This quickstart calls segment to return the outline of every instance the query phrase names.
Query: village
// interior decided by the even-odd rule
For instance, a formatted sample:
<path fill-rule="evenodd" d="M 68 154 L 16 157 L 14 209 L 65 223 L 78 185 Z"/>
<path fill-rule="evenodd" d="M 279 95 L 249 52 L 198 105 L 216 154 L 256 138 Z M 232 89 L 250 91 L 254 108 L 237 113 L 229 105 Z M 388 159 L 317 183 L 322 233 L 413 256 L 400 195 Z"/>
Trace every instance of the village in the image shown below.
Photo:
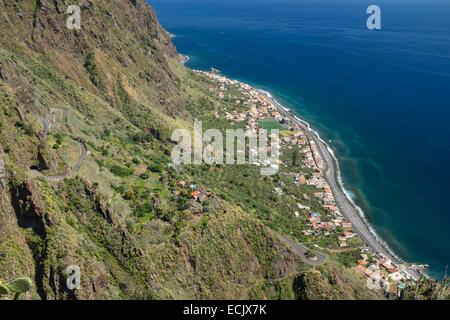
<path fill-rule="evenodd" d="M 300 217 L 300 213 L 307 213 L 309 222 L 303 232 L 305 236 L 315 237 L 321 235 L 336 235 L 338 246 L 337 250 L 354 250 L 352 239 L 358 238 L 358 234 L 354 232 L 352 224 L 342 213 L 336 202 L 333 192 L 324 177 L 323 171 L 325 166 L 322 156 L 314 141 L 308 138 L 299 125 L 281 114 L 279 109 L 272 101 L 269 94 L 244 83 L 224 77 L 216 69 L 209 72 L 195 70 L 195 72 L 205 75 L 217 85 L 210 88 L 210 92 L 214 93 L 218 99 L 225 99 L 230 88 L 237 88 L 246 98 L 234 101 L 239 107 L 239 111 L 233 110 L 215 113 L 216 118 L 224 116 L 231 124 L 245 122 L 247 132 L 259 132 L 261 120 L 274 119 L 287 134 L 282 135 L 281 142 L 281 150 L 299 147 L 304 157 L 302 168 L 308 170 L 313 173 L 308 175 L 293 172 L 293 181 L 297 186 L 306 185 L 315 188 L 313 195 L 321 204 L 327 215 L 324 219 L 319 212 L 313 210 L 309 207 L 298 203 L 298 211 L 293 212 L 296 218 Z M 397 265 L 382 255 L 378 254 L 368 247 L 359 245 L 357 249 L 360 257 L 354 269 L 366 277 L 368 287 L 375 289 L 382 289 L 387 295 L 392 296 L 400 295 L 407 282 L 417 280 L 406 265 Z M 273 191 L 280 194 L 283 186 L 281 186 Z M 304 200 L 309 200 L 309 195 L 303 194 Z"/>

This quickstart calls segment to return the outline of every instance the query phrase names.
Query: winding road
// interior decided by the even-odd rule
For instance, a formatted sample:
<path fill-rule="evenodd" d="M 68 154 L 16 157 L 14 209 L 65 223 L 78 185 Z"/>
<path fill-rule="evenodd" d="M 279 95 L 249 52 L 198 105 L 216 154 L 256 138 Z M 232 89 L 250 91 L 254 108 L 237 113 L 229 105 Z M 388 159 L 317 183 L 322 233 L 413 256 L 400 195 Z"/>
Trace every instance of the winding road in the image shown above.
<path fill-rule="evenodd" d="M 80 156 L 76 163 L 72 169 L 68 169 L 64 175 L 52 176 L 45 176 L 45 180 L 54 182 L 63 180 L 71 177 L 78 173 L 83 163 L 86 159 L 88 155 L 88 150 L 84 142 L 78 139 L 75 139 L 79 145 L 80 149 Z M 51 125 L 50 121 L 47 118 L 39 116 L 40 121 L 41 121 L 43 126 L 43 130 L 40 135 L 41 140 L 45 141 L 48 135 Z M 62 122 L 63 130 L 71 131 L 69 128 L 67 118 L 68 120 L 68 113 L 67 109 L 59 109 L 63 111 L 63 118 Z"/>
<path fill-rule="evenodd" d="M 324 255 L 315 251 L 311 250 L 305 246 L 294 241 L 286 237 L 281 235 L 277 235 L 280 240 L 281 241 L 293 252 L 298 255 L 302 257 L 305 263 L 312 266 L 318 266 L 323 264 L 327 261 L 327 257 Z M 311 252 L 314 253 L 315 257 L 314 259 L 307 257 L 307 252 Z"/>
<path fill-rule="evenodd" d="M 38 116 L 38 117 L 41 122 L 43 127 L 43 131 L 40 134 L 40 139 L 44 141 L 45 141 L 48 135 L 48 133 L 50 129 L 50 124 L 48 120 L 44 117 Z"/>

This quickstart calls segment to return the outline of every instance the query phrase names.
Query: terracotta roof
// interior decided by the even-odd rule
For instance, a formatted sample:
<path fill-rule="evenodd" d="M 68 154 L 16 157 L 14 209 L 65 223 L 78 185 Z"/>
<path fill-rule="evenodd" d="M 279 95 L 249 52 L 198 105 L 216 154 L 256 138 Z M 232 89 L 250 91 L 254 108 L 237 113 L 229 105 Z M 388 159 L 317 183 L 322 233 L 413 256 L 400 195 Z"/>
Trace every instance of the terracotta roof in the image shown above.
<path fill-rule="evenodd" d="M 365 260 L 358 260 L 358 265 L 363 266 L 365 266 L 369 263 Z"/>

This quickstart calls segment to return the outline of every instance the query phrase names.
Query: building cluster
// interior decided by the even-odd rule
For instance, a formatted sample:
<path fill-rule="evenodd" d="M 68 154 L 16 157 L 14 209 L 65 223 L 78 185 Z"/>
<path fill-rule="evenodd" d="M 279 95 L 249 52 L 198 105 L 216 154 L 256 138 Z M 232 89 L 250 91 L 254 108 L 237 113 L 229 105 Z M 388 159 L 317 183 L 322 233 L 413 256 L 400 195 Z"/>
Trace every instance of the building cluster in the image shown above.
<path fill-rule="evenodd" d="M 310 229 L 305 231 L 306 234 L 311 234 L 315 235 L 322 234 L 327 235 L 334 230 L 344 230 L 338 233 L 338 241 L 340 247 L 348 247 L 348 240 L 355 237 L 357 235 L 353 232 L 351 222 L 344 218 L 341 211 L 338 206 L 332 191 L 323 174 L 324 167 L 322 158 L 315 145 L 314 141 L 310 141 L 309 146 L 302 149 L 302 150 L 305 155 L 305 166 L 310 169 L 314 170 L 309 179 L 306 179 L 306 184 L 312 186 L 317 190 L 312 195 L 321 202 L 322 206 L 331 216 L 330 221 L 325 222 L 320 219 L 320 217 L 315 217 L 311 212 L 310 221 Z"/>
<path fill-rule="evenodd" d="M 284 135 L 281 139 L 281 145 L 288 148 L 298 146 L 302 152 L 304 156 L 303 168 L 312 169 L 313 173 L 309 179 L 306 179 L 304 175 L 295 175 L 294 182 L 298 185 L 309 185 L 314 187 L 318 190 L 313 194 L 322 204 L 324 209 L 331 215 L 331 221 L 322 221 L 317 212 L 311 212 L 309 208 L 303 208 L 309 215 L 309 221 L 308 228 L 303 232 L 307 235 L 318 235 L 322 234 L 327 235 L 339 228 L 344 231 L 337 234 L 337 239 L 340 247 L 347 247 L 348 240 L 356 236 L 352 229 L 351 223 L 343 217 L 338 207 L 331 189 L 323 176 L 323 172 L 325 168 L 324 161 L 318 147 L 313 140 L 308 138 L 298 123 L 292 122 L 289 118 L 282 115 L 279 109 L 270 98 L 267 93 L 261 91 L 254 88 L 249 85 L 225 77 L 216 72 L 212 72 L 196 71 L 211 79 L 215 83 L 215 87 L 211 87 L 210 91 L 215 93 L 219 99 L 224 99 L 226 92 L 232 86 L 238 89 L 246 98 L 241 101 L 238 97 L 234 97 L 237 106 L 246 106 L 240 111 L 224 111 L 225 118 L 232 123 L 246 122 L 246 130 L 252 132 L 258 132 L 260 120 L 273 119 L 279 123 L 283 128 Z M 274 193 L 278 194 L 282 194 L 283 188 L 279 186 L 274 189 Z M 255 149 L 248 152 L 256 154 L 259 150 Z M 295 211 L 295 216 L 300 217 L 299 212 Z M 216 117 L 221 117 L 217 112 Z M 262 165 L 256 162 L 252 164 Z"/>
<path fill-rule="evenodd" d="M 342 216 L 338 215 L 330 218 L 323 219 L 320 213 L 316 211 L 310 211 L 309 207 L 299 205 L 299 208 L 308 210 L 310 212 L 308 216 L 309 223 L 306 226 L 308 227 L 302 232 L 308 236 L 316 236 L 323 235 L 328 236 L 332 232 L 336 234 L 339 245 L 339 247 L 344 248 L 348 246 L 348 241 L 353 238 L 357 236 L 357 234 L 353 232 L 352 223 L 346 219 Z M 295 215 L 298 216 L 298 213 Z"/>
<path fill-rule="evenodd" d="M 358 262 L 358 264 L 355 268 L 357 271 L 363 274 L 367 277 L 368 285 L 376 289 L 383 289 L 388 295 L 399 295 L 401 291 L 405 288 L 407 282 L 415 279 L 408 269 L 401 265 L 396 265 L 390 260 L 380 256 L 373 257 L 369 257 L 369 249 L 363 249 L 361 253 L 361 258 Z"/>
<path fill-rule="evenodd" d="M 218 99 L 224 99 L 227 90 L 232 86 L 238 89 L 245 98 L 243 102 L 237 97 L 233 97 L 235 105 L 244 107 L 242 111 L 230 111 L 222 110 L 223 114 L 228 121 L 233 124 L 236 123 L 246 122 L 245 130 L 246 134 L 257 134 L 260 128 L 259 121 L 267 119 L 279 119 L 280 124 L 284 121 L 274 105 L 258 90 L 248 85 L 235 80 L 229 79 L 215 72 L 195 71 L 208 77 L 216 83 L 216 87 L 211 87 L 210 91 L 216 93 Z M 270 154 L 274 152 L 280 153 L 279 147 L 273 151 L 272 145 L 266 146 L 252 146 L 248 149 L 250 164 L 278 169 L 281 164 L 280 160 L 275 158 L 261 159 L 258 155 L 263 153 Z M 214 117 L 220 118 L 221 114 L 216 112 Z M 269 134 L 268 138 L 274 138 L 273 134 Z"/>
<path fill-rule="evenodd" d="M 240 112 L 238 111 L 224 111 L 225 117 L 229 122 L 246 122 L 246 130 L 252 132 L 258 132 L 259 128 L 258 121 L 265 119 L 273 119 L 277 121 L 281 124 L 285 123 L 286 119 L 279 113 L 277 108 L 261 91 L 254 88 L 247 84 L 242 83 L 238 81 L 229 79 L 217 73 L 213 72 L 195 71 L 206 76 L 215 82 L 217 87 L 211 87 L 210 91 L 216 94 L 219 99 L 224 99 L 227 91 L 229 87 L 234 86 L 246 97 L 244 102 L 235 97 L 234 103 L 245 107 L 245 110 Z M 216 117 L 221 117 L 217 112 Z"/>
<path fill-rule="evenodd" d="M 224 111 L 225 118 L 232 123 L 246 122 L 246 130 L 252 132 L 258 132 L 260 120 L 275 119 L 283 128 L 281 142 L 283 146 L 289 149 L 298 146 L 304 157 L 302 168 L 308 169 L 313 173 L 306 175 L 294 174 L 294 182 L 297 186 L 304 185 L 313 186 L 316 190 L 312 196 L 320 201 L 326 213 L 323 218 L 319 212 L 313 210 L 309 207 L 298 203 L 298 210 L 293 213 L 298 219 L 301 212 L 308 214 L 309 222 L 303 234 L 313 236 L 335 234 L 340 248 L 346 250 L 349 240 L 357 236 L 350 221 L 343 216 L 330 187 L 324 176 L 325 163 L 319 147 L 313 140 L 308 138 L 299 124 L 282 114 L 286 110 L 271 99 L 269 94 L 256 89 L 247 84 L 227 78 L 214 71 L 213 72 L 195 71 L 209 77 L 217 86 L 209 89 L 220 99 L 225 99 L 227 90 L 232 86 L 240 91 L 246 98 L 242 100 L 234 96 L 236 105 L 240 111 Z M 356 269 L 367 276 L 369 282 L 376 283 L 389 294 L 396 294 L 405 286 L 405 281 L 418 278 L 416 273 L 411 268 L 404 265 L 397 265 L 380 254 L 364 248 L 361 253 L 361 258 Z M 274 191 L 277 195 L 283 193 L 283 186 L 279 185 Z M 304 200 L 310 200 L 309 195 L 303 194 Z M 216 118 L 222 117 L 216 112 Z"/>

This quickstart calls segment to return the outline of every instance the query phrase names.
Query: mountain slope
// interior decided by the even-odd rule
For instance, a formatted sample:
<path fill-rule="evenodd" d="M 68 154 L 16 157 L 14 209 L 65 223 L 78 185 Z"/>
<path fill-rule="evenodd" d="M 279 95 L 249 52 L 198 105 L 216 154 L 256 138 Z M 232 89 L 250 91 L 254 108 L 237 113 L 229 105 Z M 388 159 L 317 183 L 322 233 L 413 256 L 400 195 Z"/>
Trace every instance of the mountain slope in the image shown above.
<path fill-rule="evenodd" d="M 256 212 L 247 209 L 240 199 L 221 193 L 222 185 L 202 185 L 208 192 L 208 201 L 201 203 L 191 200 L 189 189 L 181 181 L 200 184 L 207 169 L 213 172 L 222 168 L 176 168 L 170 165 L 170 134 L 174 128 L 191 126 L 192 119 L 205 115 L 211 107 L 220 108 L 222 103 L 215 100 L 208 90 L 208 80 L 194 74 L 179 64 L 176 50 L 167 32 L 161 28 L 154 13 L 144 0 L 82 1 L 82 31 L 72 31 L 65 27 L 67 1 L 26 0 L 22 1 L 0 1 L 0 195 L 0 278 L 9 279 L 19 275 L 32 277 L 35 288 L 26 297 L 37 299 L 81 299 L 196 298 L 328 298 L 378 298 L 379 294 L 365 290 L 363 280 L 356 277 L 353 284 L 342 286 L 339 272 L 354 275 L 350 269 L 342 271 L 331 264 L 320 267 L 324 275 L 319 289 L 309 280 L 310 267 L 280 241 L 277 232 L 259 218 L 269 208 L 261 207 Z M 70 291 L 66 285 L 66 267 L 77 264 L 81 270 L 82 290 Z M 239 169 L 230 168 L 234 175 L 240 175 Z"/>

